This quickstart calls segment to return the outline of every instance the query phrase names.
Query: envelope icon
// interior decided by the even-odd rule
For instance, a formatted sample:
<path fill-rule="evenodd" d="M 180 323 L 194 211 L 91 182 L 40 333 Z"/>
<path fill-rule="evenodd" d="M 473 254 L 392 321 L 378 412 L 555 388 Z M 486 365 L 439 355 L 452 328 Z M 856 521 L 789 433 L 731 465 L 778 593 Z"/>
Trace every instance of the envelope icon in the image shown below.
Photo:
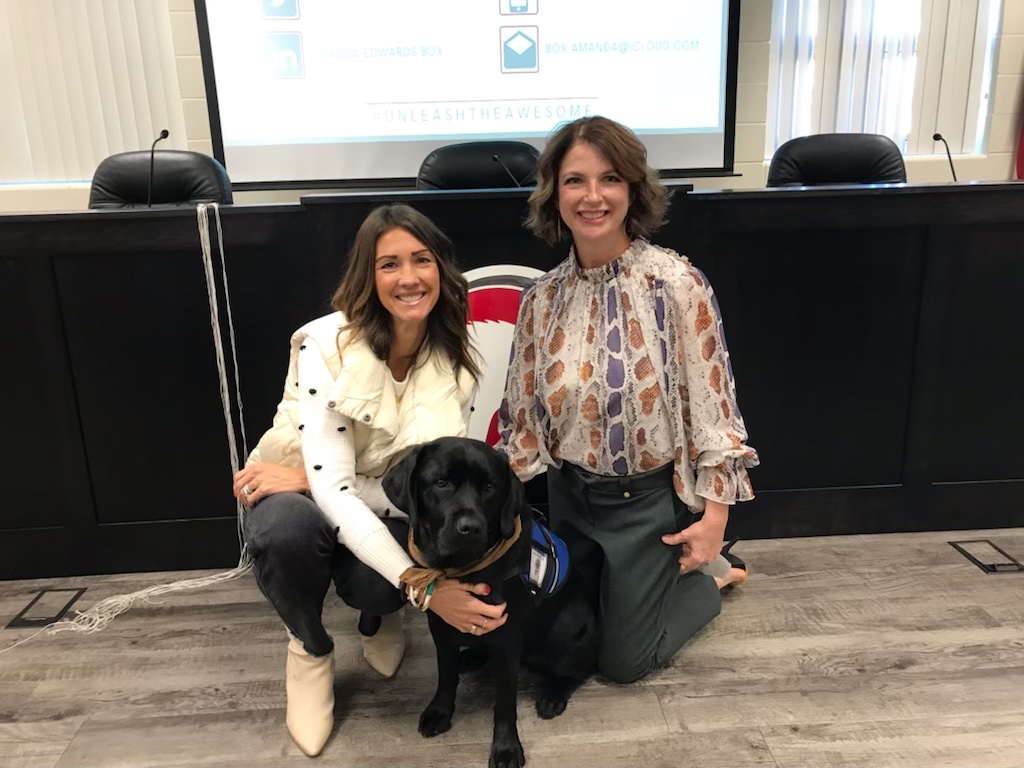
<path fill-rule="evenodd" d="M 537 27 L 507 27 L 502 29 L 502 72 L 533 72 L 538 71 L 538 58 Z"/>

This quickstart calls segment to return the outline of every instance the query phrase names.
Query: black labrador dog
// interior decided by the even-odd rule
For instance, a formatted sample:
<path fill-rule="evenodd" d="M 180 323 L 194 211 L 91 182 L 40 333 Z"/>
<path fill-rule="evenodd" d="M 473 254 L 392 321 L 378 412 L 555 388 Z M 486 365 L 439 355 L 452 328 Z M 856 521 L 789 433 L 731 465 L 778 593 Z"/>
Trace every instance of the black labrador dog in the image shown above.
<path fill-rule="evenodd" d="M 384 478 L 383 487 L 390 500 L 408 514 L 414 543 L 427 567 L 456 570 L 480 562 L 495 545 L 513 537 L 517 519 L 522 530 L 518 539 L 499 559 L 460 579 L 470 583 L 487 583 L 492 592 L 482 599 L 493 604 L 507 602 L 508 621 L 501 627 L 478 637 L 450 626 L 432 612 L 428 612 L 429 625 L 436 648 L 439 687 L 419 719 L 419 732 L 428 738 L 447 731 L 451 726 L 460 671 L 460 647 L 487 652 L 494 663 L 496 680 L 493 733 L 489 768 L 521 768 L 526 761 L 518 734 L 516 709 L 519 661 L 545 676 L 545 684 L 537 702 L 537 713 L 546 719 L 561 714 L 574 690 L 595 670 L 601 640 L 590 591 L 571 577 L 556 594 L 538 602 L 524 577 L 530 567 L 532 514 L 522 486 L 503 456 L 485 443 L 467 438 L 442 438 L 413 449 Z"/>

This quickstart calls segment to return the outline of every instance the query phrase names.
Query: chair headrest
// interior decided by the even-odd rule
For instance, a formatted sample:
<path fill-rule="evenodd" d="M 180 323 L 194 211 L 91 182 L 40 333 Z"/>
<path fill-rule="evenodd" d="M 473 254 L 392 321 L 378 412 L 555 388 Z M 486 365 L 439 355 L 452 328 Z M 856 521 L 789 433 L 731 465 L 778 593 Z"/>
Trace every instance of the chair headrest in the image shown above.
<path fill-rule="evenodd" d="M 197 152 L 177 150 L 156 150 L 153 154 L 152 205 L 161 207 L 192 206 L 204 202 L 231 204 L 233 200 L 231 182 L 223 165 L 210 156 Z M 90 191 L 89 209 L 125 208 L 146 206 L 150 174 L 150 151 L 143 150 L 116 154 L 104 159 L 95 170 Z"/>
<path fill-rule="evenodd" d="M 782 144 L 773 156 L 768 173 L 767 186 L 810 186 L 834 184 L 897 183 L 906 182 L 906 172 L 903 158 L 897 145 L 885 135 L 850 133 L 831 133 L 794 138 Z"/>
<path fill-rule="evenodd" d="M 423 160 L 417 176 L 417 189 L 481 189 L 485 188 L 530 187 L 536 185 L 536 169 L 539 152 L 533 145 L 514 141 L 482 141 L 448 145 L 434 150 Z"/>

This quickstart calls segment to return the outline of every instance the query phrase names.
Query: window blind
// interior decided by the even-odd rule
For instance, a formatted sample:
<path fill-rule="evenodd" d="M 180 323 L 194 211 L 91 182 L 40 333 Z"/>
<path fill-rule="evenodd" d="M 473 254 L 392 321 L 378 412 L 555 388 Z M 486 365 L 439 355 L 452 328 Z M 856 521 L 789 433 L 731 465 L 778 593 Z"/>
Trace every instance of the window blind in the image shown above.
<path fill-rule="evenodd" d="M 99 162 L 113 153 L 149 148 L 161 128 L 168 128 L 172 139 L 160 146 L 186 146 L 183 110 L 178 83 L 167 0 L 0 0 L 0 101 L 4 106 L 0 119 L 0 183 L 77 181 L 90 179 Z"/>
<path fill-rule="evenodd" d="M 775 0 L 770 71 L 770 98 L 766 149 L 769 157 L 780 144 L 796 136 L 832 132 L 862 132 L 889 135 L 906 154 L 939 153 L 931 137 L 937 130 L 945 136 L 954 152 L 975 152 L 984 133 L 995 31 L 992 19 L 1000 8 L 999 0 Z"/>

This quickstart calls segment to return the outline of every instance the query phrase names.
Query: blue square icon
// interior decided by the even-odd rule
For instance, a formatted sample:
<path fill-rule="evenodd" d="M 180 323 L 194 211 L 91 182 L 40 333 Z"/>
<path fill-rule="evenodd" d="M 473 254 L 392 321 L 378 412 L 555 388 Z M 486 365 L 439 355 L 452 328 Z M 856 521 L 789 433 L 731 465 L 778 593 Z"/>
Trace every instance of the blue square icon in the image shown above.
<path fill-rule="evenodd" d="M 499 0 L 499 13 L 503 15 L 536 15 L 538 12 L 538 4 L 539 0 Z"/>
<path fill-rule="evenodd" d="M 274 78 L 300 78 L 304 76 L 304 69 L 301 36 L 298 32 L 285 32 L 283 33 L 266 33 L 265 38 L 265 47 L 266 65 L 270 76 Z"/>
<path fill-rule="evenodd" d="M 501 71 L 508 73 L 538 72 L 539 68 L 538 51 L 538 27 L 501 27 Z"/>
<path fill-rule="evenodd" d="M 299 17 L 298 0 L 261 0 L 262 14 L 263 18 L 282 19 L 293 19 Z"/>

